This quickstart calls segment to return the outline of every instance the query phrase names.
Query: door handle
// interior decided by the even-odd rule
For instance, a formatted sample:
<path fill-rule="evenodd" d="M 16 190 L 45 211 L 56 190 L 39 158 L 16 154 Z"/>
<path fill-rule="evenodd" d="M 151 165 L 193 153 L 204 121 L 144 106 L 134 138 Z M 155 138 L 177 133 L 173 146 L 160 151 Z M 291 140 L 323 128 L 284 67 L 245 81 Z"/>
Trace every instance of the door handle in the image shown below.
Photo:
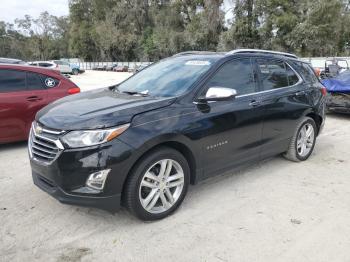
<path fill-rule="evenodd" d="M 32 102 L 41 100 L 43 99 L 37 96 L 29 96 L 31 97 L 27 97 L 27 101 Z"/>
<path fill-rule="evenodd" d="M 252 100 L 249 104 L 249 106 L 256 107 L 260 105 L 261 103 L 261 102 L 256 100 Z"/>
<path fill-rule="evenodd" d="M 297 96 L 301 96 L 305 95 L 305 91 L 298 91 L 300 92 L 296 92 L 295 95 Z"/>

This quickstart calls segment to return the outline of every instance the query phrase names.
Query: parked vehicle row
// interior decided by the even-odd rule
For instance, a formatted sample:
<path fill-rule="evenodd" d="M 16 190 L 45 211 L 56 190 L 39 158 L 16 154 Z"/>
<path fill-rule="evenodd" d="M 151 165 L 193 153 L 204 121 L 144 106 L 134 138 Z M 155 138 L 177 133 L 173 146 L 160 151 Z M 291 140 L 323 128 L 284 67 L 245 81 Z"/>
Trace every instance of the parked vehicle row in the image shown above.
<path fill-rule="evenodd" d="M 114 212 L 122 205 L 139 218 L 145 220 L 156 220 L 168 216 L 180 206 L 185 197 L 189 185 L 235 167 L 280 154 L 293 161 L 305 161 L 312 154 L 317 138 L 325 122 L 325 89 L 310 66 L 292 54 L 260 50 L 235 50 L 227 53 L 193 52 L 182 53 L 153 64 L 119 84 L 108 88 L 91 91 L 60 99 L 39 111 L 32 125 L 28 142 L 33 181 L 37 186 L 63 203 L 97 207 Z"/>
<path fill-rule="evenodd" d="M 27 64 L 26 62 L 19 59 L 5 58 L 0 57 L 0 64 L 5 64 L 3 63 L 8 64 Z"/>
<path fill-rule="evenodd" d="M 123 72 L 129 72 L 129 68 L 128 66 L 124 66 L 116 64 L 113 64 L 109 66 L 105 65 L 99 65 L 92 68 L 92 70 L 102 71 L 106 71 Z"/>
<path fill-rule="evenodd" d="M 0 143 L 5 143 L 24 140 L 28 140 L 29 131 L 36 114 L 43 107 L 58 99 L 71 94 L 79 93 L 80 89 L 72 82 L 63 76 L 57 71 L 39 67 L 12 64 L 0 64 Z"/>
<path fill-rule="evenodd" d="M 50 61 L 34 61 L 29 63 L 30 65 L 35 66 L 43 67 L 48 68 L 59 71 L 60 73 L 65 74 L 70 74 L 77 75 L 84 72 L 84 70 L 81 70 L 79 65 L 70 63 L 65 61 L 57 60 L 52 60 Z"/>

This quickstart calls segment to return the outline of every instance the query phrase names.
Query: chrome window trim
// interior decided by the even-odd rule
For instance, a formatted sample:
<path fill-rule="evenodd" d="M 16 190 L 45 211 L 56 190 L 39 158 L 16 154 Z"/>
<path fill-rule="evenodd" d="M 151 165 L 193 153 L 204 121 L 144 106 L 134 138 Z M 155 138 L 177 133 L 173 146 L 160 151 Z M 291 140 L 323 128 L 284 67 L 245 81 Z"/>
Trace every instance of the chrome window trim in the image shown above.
<path fill-rule="evenodd" d="M 261 94 L 268 93 L 276 91 L 283 90 L 289 88 L 294 88 L 294 87 L 303 83 L 304 83 L 304 81 L 302 77 L 300 75 L 288 62 L 284 61 L 283 61 L 286 65 L 290 67 L 297 76 L 299 80 L 298 82 L 293 85 L 279 88 L 274 89 L 264 90 L 252 93 L 247 94 L 239 95 L 236 96 L 235 99 L 244 97 L 256 95 Z M 193 101 L 194 104 L 199 104 L 198 101 Z M 218 101 L 210 101 L 210 103 L 213 103 Z"/>
<path fill-rule="evenodd" d="M 240 95 L 236 96 L 236 98 L 243 97 L 247 96 L 252 95 L 263 93 L 268 93 L 274 91 L 283 90 L 289 88 L 294 88 L 294 87 L 299 85 L 303 83 L 304 81 L 300 75 L 288 62 L 284 61 L 283 62 L 288 66 L 289 66 L 297 76 L 298 78 L 298 82 L 292 85 L 284 87 L 282 87 L 274 89 L 264 90 L 257 92 L 248 94 Z"/>

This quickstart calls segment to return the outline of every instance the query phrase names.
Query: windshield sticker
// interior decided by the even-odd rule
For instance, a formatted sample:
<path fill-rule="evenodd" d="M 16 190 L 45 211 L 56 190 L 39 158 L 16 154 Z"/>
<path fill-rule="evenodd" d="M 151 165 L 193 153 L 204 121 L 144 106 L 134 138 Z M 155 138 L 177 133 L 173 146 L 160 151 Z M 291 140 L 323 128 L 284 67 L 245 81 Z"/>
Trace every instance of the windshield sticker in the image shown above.
<path fill-rule="evenodd" d="M 205 66 L 210 65 L 210 62 L 208 61 L 194 60 L 190 60 L 192 61 L 188 61 L 184 64 L 186 65 L 190 65 L 201 66 Z"/>

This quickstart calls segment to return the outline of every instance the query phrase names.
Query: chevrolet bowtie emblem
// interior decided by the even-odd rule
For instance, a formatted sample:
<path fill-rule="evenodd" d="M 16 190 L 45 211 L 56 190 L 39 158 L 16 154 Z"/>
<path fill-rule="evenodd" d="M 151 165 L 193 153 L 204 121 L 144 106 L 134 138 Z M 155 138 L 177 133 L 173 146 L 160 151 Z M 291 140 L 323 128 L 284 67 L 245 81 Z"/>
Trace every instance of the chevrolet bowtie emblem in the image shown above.
<path fill-rule="evenodd" d="M 38 125 L 36 125 L 35 130 L 36 135 L 37 134 L 41 134 L 43 130 L 43 128 Z"/>

